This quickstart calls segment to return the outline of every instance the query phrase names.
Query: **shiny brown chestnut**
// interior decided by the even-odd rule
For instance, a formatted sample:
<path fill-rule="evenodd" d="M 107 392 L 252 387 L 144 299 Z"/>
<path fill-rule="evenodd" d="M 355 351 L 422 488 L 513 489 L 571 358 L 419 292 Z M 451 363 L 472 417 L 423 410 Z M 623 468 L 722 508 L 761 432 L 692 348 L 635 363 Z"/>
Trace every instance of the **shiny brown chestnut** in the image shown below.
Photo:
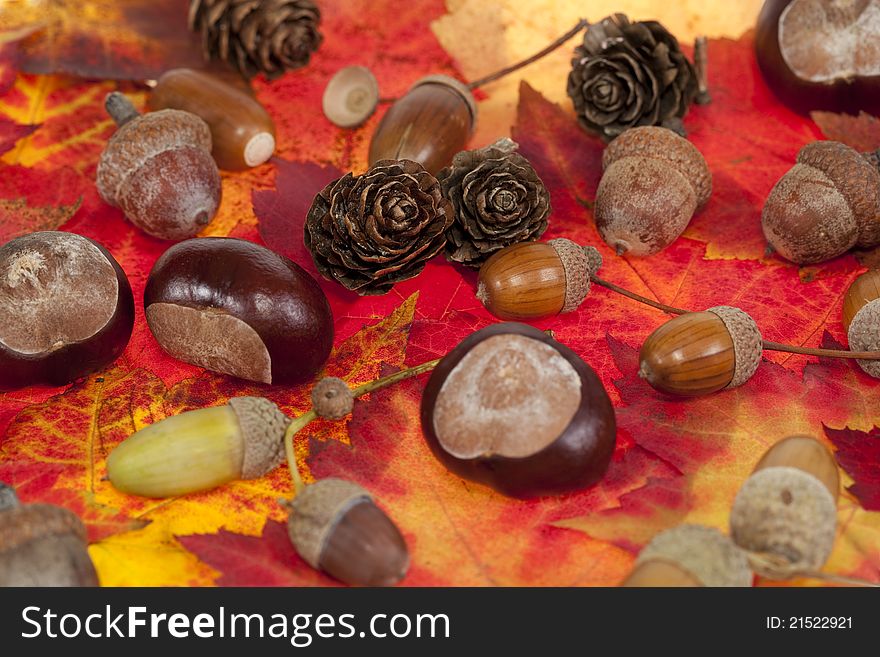
<path fill-rule="evenodd" d="M 608 396 L 595 372 L 574 352 L 533 327 L 517 323 L 499 323 L 468 336 L 439 363 L 426 386 L 421 405 L 421 421 L 424 437 L 436 457 L 451 471 L 464 478 L 486 484 L 504 494 L 520 498 L 561 493 L 589 486 L 601 478 L 607 469 L 616 442 L 615 414 Z"/>
<path fill-rule="evenodd" d="M 19 237 L 0 247 L 0 389 L 14 389 L 35 384 L 63 385 L 105 366 L 117 358 L 129 341 L 134 321 L 134 304 L 131 288 L 124 272 L 109 252 L 95 241 L 77 234 L 46 230 Z"/>
<path fill-rule="evenodd" d="M 418 162 L 431 174 L 435 175 L 452 161 L 453 156 L 464 149 L 473 131 L 477 115 L 476 103 L 470 91 L 466 85 L 450 77 L 439 75 L 431 75 L 417 81 L 409 91 L 392 105 L 382 119 L 372 138 L 369 151 L 370 166 L 381 160 L 412 160 Z"/>
<path fill-rule="evenodd" d="M 855 113 L 862 110 L 874 115 L 880 113 L 880 32 L 877 28 L 877 17 L 880 12 L 880 0 L 766 0 L 758 19 L 755 36 L 757 60 L 761 71 L 770 88 L 782 102 L 801 113 L 817 110 Z"/>
<path fill-rule="evenodd" d="M 195 238 L 172 246 L 158 259 L 148 278 L 144 298 L 146 317 L 151 330 L 163 349 L 176 358 L 211 370 L 262 383 L 283 384 L 303 381 L 312 377 L 325 362 L 333 343 L 333 321 L 330 306 L 321 288 L 303 269 L 288 259 L 256 244 L 235 238 Z"/>

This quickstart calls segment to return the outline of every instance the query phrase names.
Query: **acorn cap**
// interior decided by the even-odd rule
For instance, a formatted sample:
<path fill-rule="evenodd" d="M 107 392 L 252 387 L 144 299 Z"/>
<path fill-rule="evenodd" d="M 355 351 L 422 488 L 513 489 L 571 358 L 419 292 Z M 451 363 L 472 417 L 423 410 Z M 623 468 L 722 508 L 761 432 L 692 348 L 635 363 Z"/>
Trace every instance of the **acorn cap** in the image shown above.
<path fill-rule="evenodd" d="M 716 306 L 706 310 L 721 318 L 733 341 L 735 358 L 735 367 L 733 376 L 726 388 L 733 388 L 741 385 L 752 377 L 760 364 L 763 351 L 763 339 L 755 321 L 746 313 L 738 308 L 727 306 Z"/>
<path fill-rule="evenodd" d="M 862 307 L 852 319 L 848 332 L 848 340 L 850 349 L 854 351 L 871 351 L 880 350 L 880 299 L 875 299 Z M 859 366 L 868 374 L 876 378 L 880 378 L 880 360 L 857 360 Z"/>
<path fill-rule="evenodd" d="M 342 419 L 352 411 L 354 403 L 354 397 L 350 389 L 342 379 L 335 377 L 324 377 L 314 386 L 311 392 L 311 398 L 315 413 L 320 417 L 332 420 Z"/>
<path fill-rule="evenodd" d="M 572 241 L 565 238 L 559 238 L 547 242 L 554 248 L 562 263 L 566 280 L 564 305 L 560 313 L 566 313 L 577 309 L 589 293 L 590 285 L 590 277 L 598 271 L 602 264 L 602 256 L 594 246 L 581 246 Z"/>
<path fill-rule="evenodd" d="M 834 499 L 826 486 L 817 478 L 797 468 L 785 466 L 776 466 L 760 470 L 751 475 L 737 494 L 730 515 L 731 536 L 741 548 L 758 553 L 769 553 L 784 560 L 786 565 L 778 566 L 757 562 L 753 564 L 759 574 L 774 579 L 785 579 L 802 572 L 819 570 L 827 560 L 832 550 L 836 534 L 837 509 Z"/>
<path fill-rule="evenodd" d="M 692 143 L 669 129 L 655 126 L 642 126 L 626 130 L 609 144 L 604 151 L 602 161 L 603 171 L 608 169 L 615 161 L 627 157 L 641 157 L 658 159 L 668 163 L 681 173 L 693 188 L 697 201 L 698 208 L 704 205 L 712 194 L 712 176 L 704 157 Z"/>
<path fill-rule="evenodd" d="M 181 110 L 166 109 L 138 116 L 123 124 L 110 139 L 101 156 L 97 169 L 96 182 L 99 193 L 104 200 L 115 206 L 119 205 L 118 196 L 127 179 L 150 159 L 163 152 L 189 146 L 196 147 L 210 154 L 212 146 L 211 135 L 208 125 L 198 116 Z"/>
<path fill-rule="evenodd" d="M 745 555 L 734 543 L 731 539 L 716 529 L 698 525 L 684 524 L 664 531 L 656 535 L 651 541 L 639 554 L 636 560 L 636 566 L 649 561 L 656 560 L 671 562 L 691 575 L 706 587 L 749 587 L 752 583 L 752 573 Z"/>
<path fill-rule="evenodd" d="M 322 100 L 322 106 L 324 114 L 331 122 L 340 127 L 347 128 L 354 128 L 366 121 L 374 112 L 379 100 L 379 86 L 375 77 L 368 68 L 361 66 L 348 66 L 337 71 L 325 88 Z"/>
<path fill-rule="evenodd" d="M 857 151 L 842 143 L 831 141 L 818 141 L 806 145 L 798 152 L 797 163 L 805 164 L 821 171 L 829 178 L 848 204 L 859 227 L 858 246 L 873 246 L 880 242 L 880 220 L 877 216 L 880 205 L 880 173 L 874 165 Z"/>
<path fill-rule="evenodd" d="M 371 502 L 372 498 L 366 490 L 350 481 L 334 478 L 326 478 L 306 486 L 296 497 L 291 504 L 291 510 L 288 522 L 288 531 L 290 539 L 300 556 L 314 568 L 320 569 L 320 560 L 324 546 L 336 525 L 346 512 L 356 505 L 365 502 Z"/>
<path fill-rule="evenodd" d="M 277 467 L 284 459 L 285 451 L 283 439 L 290 420 L 274 403 L 262 397 L 236 397 L 228 401 L 237 416 L 242 433 L 242 442 L 244 449 L 241 473 L 242 479 L 252 479 L 260 477 Z"/>
<path fill-rule="evenodd" d="M 0 531 L 0 560 L 3 554 L 10 552 L 36 539 L 56 535 L 73 535 L 85 544 L 87 539 L 86 529 L 77 515 L 67 509 L 53 505 L 43 504 L 17 505 L 5 511 L 0 516 L 3 531 Z"/>
<path fill-rule="evenodd" d="M 437 74 L 424 77 L 416 81 L 412 86 L 410 90 L 415 89 L 416 87 L 428 84 L 439 84 L 450 88 L 456 92 L 465 102 L 470 112 L 471 118 L 471 129 L 472 131 L 476 121 L 478 112 L 476 102 L 469 88 L 461 82 L 451 77 L 444 75 Z"/>

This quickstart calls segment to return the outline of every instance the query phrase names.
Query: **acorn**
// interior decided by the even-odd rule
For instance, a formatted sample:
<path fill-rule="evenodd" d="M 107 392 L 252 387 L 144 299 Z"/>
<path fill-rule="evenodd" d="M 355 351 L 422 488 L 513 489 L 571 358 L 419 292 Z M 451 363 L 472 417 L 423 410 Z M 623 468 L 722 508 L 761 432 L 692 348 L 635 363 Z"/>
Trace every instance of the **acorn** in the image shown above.
<path fill-rule="evenodd" d="M 227 170 L 243 170 L 260 165 L 268 160 L 275 150 L 275 126 L 270 116 L 259 102 L 243 91 L 207 73 L 186 68 L 168 70 L 160 77 L 148 98 L 148 107 L 153 111 L 168 109 L 182 110 L 196 115 L 209 126 L 211 134 L 211 153 L 219 168 Z"/>
<path fill-rule="evenodd" d="M 640 351 L 640 366 L 639 375 L 658 391 L 681 396 L 698 396 L 742 385 L 754 374 L 761 360 L 763 345 L 761 334 L 754 320 L 742 310 L 727 306 L 717 306 L 702 312 L 685 313 L 668 321 L 656 329 L 645 341 Z"/>
<path fill-rule="evenodd" d="M 630 128 L 613 140 L 604 151 L 602 163 L 604 172 L 596 193 L 595 216 L 597 227 L 603 239 L 620 255 L 626 254 L 642 256 L 656 253 L 670 244 L 685 230 L 694 213 L 706 204 L 712 192 L 712 177 L 705 159 L 695 146 L 669 129 L 651 126 Z"/>
<path fill-rule="evenodd" d="M 118 92 L 111 92 L 104 105 L 119 127 L 108 143 L 98 164 L 96 182 L 101 198 L 111 205 L 121 208 L 127 219 L 149 234 L 162 239 L 177 240 L 193 236 L 208 224 L 217 212 L 221 196 L 221 183 L 217 166 L 210 154 L 212 146 L 210 129 L 203 120 L 191 113 L 172 109 L 158 111 L 141 116 L 126 97 Z"/>
<path fill-rule="evenodd" d="M 766 0 L 758 18 L 755 36 L 757 61 L 768 86 L 779 99 L 794 110 L 805 114 L 812 110 L 826 110 L 836 112 L 880 114 L 880 39 L 876 30 L 877 0 L 848 1 L 834 0 Z"/>
<path fill-rule="evenodd" d="M 120 443 L 107 457 L 107 475 L 112 485 L 120 492 L 147 497 L 160 498 L 182 495 L 214 488 L 236 480 L 261 478 L 280 464 L 284 457 L 283 437 L 290 421 L 270 400 L 257 397 L 235 397 L 226 405 L 195 410 L 168 417 L 138 431 Z"/>
<path fill-rule="evenodd" d="M 78 517 L 68 510 L 58 506 L 43 504 L 21 504 L 10 487 L 3 484 L 0 488 L 0 587 L 71 587 L 99 585 L 97 574 L 88 553 L 86 529 Z"/>
<path fill-rule="evenodd" d="M 546 242 L 527 242 L 511 245 L 493 254 L 480 269 L 477 297 L 494 316 L 507 320 L 533 320 L 576 310 L 589 293 L 591 276 L 601 267 L 602 257 L 593 246 L 580 246 L 564 237 Z"/>
<path fill-rule="evenodd" d="M 794 436 L 785 439 L 770 448 L 737 494 L 730 515 L 731 536 L 740 547 L 756 555 L 752 560 L 753 568 L 760 574 L 771 579 L 786 579 L 795 575 L 818 571 L 830 556 L 836 535 L 837 501 L 839 490 L 839 475 L 833 455 L 813 437 Z"/>
<path fill-rule="evenodd" d="M 606 471 L 616 443 L 615 413 L 607 394 L 595 372 L 571 350 L 531 326 L 514 323 L 500 323 L 485 328 L 467 337 L 439 362 L 428 382 L 421 401 L 421 421 L 423 433 L 432 452 L 449 470 L 463 478 L 483 483 L 506 495 L 521 498 L 553 494 L 584 488 L 598 481 Z"/>
<path fill-rule="evenodd" d="M 326 86 L 322 99 L 322 108 L 325 115 L 331 122 L 340 127 L 347 128 L 353 128 L 358 126 L 368 119 L 374 112 L 379 100 L 379 88 L 377 80 L 368 68 L 361 66 L 348 66 L 338 71 Z"/>
<path fill-rule="evenodd" d="M 824 141 L 805 145 L 798 154 L 797 163 L 773 187 L 762 211 L 762 229 L 771 247 L 783 257 L 798 264 L 808 264 L 828 260 L 844 253 L 854 247 L 866 248 L 880 244 L 880 173 L 872 162 L 852 148 L 838 142 Z"/>
<path fill-rule="evenodd" d="M 68 232 L 46 231 L 21 236 L 0 247 L 0 390 L 14 389 L 34 384 L 63 385 L 108 365 L 122 353 L 131 336 L 134 319 L 134 303 L 129 281 L 118 263 L 104 247 L 88 238 Z"/>
<path fill-rule="evenodd" d="M 844 328 L 847 332 L 850 349 L 861 351 L 871 351 L 880 350 L 880 270 L 871 270 L 861 275 L 851 284 L 844 298 L 843 313 Z M 880 361 L 859 360 L 858 364 L 866 373 L 876 378 L 880 378 Z"/>
<path fill-rule="evenodd" d="M 627 587 L 748 587 L 752 585 L 753 575 L 745 555 L 730 538 L 713 528 L 689 524 L 684 524 L 659 533 L 639 553 L 632 572 L 620 586 Z"/>
<path fill-rule="evenodd" d="M 317 416 L 331 420 L 340 420 L 353 411 L 354 395 L 345 382 L 337 377 L 324 377 L 312 388 L 311 397 L 313 408 Z"/>
<path fill-rule="evenodd" d="M 300 556 L 314 568 L 321 570 L 344 583 L 354 586 L 392 586 L 405 576 L 409 566 L 409 555 L 404 539 L 396 525 L 374 502 L 366 490 L 354 483 L 341 479 L 327 478 L 306 486 L 301 490 L 290 504 L 288 531 L 290 539 Z"/>
<path fill-rule="evenodd" d="M 392 105 L 383 117 L 372 138 L 369 151 L 369 161 L 370 167 L 382 160 L 412 160 L 421 164 L 431 175 L 435 175 L 452 161 L 453 156 L 464 149 L 473 132 L 477 116 L 476 101 L 466 85 L 452 78 L 441 75 L 431 75 L 417 81 L 406 94 Z"/>
<path fill-rule="evenodd" d="M 176 358 L 207 369 L 266 384 L 289 384 L 309 380 L 326 361 L 333 343 L 333 318 L 327 298 L 316 282 L 300 267 L 287 258 L 251 242 L 232 238 L 195 238 L 172 246 L 158 259 L 149 275 L 144 294 L 146 318 L 152 332 L 163 349 Z"/>

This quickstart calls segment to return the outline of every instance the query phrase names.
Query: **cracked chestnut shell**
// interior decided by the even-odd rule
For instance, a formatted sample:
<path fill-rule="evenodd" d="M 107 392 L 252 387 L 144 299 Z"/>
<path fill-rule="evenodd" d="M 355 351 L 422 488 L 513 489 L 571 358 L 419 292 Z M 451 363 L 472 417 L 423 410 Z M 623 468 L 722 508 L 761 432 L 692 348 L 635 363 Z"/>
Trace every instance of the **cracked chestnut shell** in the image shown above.
<path fill-rule="evenodd" d="M 321 288 L 303 269 L 288 259 L 254 243 L 234 238 L 195 238 L 173 245 L 158 259 L 149 276 L 144 297 L 146 317 L 152 333 L 165 351 L 176 358 L 221 373 L 268 384 L 287 384 L 310 379 L 325 362 L 333 343 L 333 321 L 330 306 Z"/>
<path fill-rule="evenodd" d="M 42 231 L 19 237 L 0 247 L 0 390 L 14 389 L 36 384 L 63 385 L 106 366 L 119 356 L 130 340 L 134 319 L 134 304 L 130 284 L 121 267 L 104 247 L 89 238 L 61 231 Z"/>
<path fill-rule="evenodd" d="M 438 364 L 427 384 L 421 403 L 421 424 L 426 441 L 434 454 L 448 469 L 463 478 L 483 483 L 506 495 L 521 498 L 561 493 L 590 486 L 601 478 L 607 469 L 617 439 L 614 409 L 597 375 L 577 354 L 533 327 L 517 323 L 500 323 L 481 330 L 467 337 Z"/>

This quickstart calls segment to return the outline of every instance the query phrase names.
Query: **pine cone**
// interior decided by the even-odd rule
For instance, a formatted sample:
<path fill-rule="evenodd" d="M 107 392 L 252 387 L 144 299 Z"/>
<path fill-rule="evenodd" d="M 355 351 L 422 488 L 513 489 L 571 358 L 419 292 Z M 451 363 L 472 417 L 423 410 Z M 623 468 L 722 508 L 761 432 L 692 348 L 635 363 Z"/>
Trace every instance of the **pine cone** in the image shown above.
<path fill-rule="evenodd" d="M 191 0 L 189 12 L 189 28 L 202 34 L 203 53 L 208 60 L 217 58 L 226 62 L 249 78 L 262 71 L 270 80 L 286 72 L 308 64 L 311 54 L 320 46 L 323 36 L 317 31 L 321 12 L 311 0 Z"/>
<path fill-rule="evenodd" d="M 572 99 L 580 122 L 588 130 L 599 133 L 610 140 L 631 126 L 660 125 L 682 132 L 681 121 L 697 93 L 697 80 L 693 66 L 681 52 L 677 40 L 660 23 L 653 21 L 631 23 L 624 14 L 615 14 L 588 28 L 582 45 L 576 47 L 566 91 Z"/>
<path fill-rule="evenodd" d="M 426 261 L 438 254 L 446 244 L 446 231 L 454 218 L 450 203 L 443 197 L 438 181 L 419 164 L 409 160 L 379 160 L 364 175 L 356 176 L 350 173 L 326 186 L 316 197 L 307 215 L 304 240 L 321 274 L 362 295 L 382 294 L 390 290 L 393 284 L 417 276 L 424 268 Z"/>
<path fill-rule="evenodd" d="M 515 152 L 519 145 L 506 137 L 483 149 L 459 152 L 454 158 L 451 165 L 438 174 L 444 195 L 452 204 L 455 219 L 447 234 L 446 258 L 477 268 L 494 252 L 514 243 L 536 239 L 546 230 L 550 211 L 550 197 L 543 183 L 526 158 Z"/>

